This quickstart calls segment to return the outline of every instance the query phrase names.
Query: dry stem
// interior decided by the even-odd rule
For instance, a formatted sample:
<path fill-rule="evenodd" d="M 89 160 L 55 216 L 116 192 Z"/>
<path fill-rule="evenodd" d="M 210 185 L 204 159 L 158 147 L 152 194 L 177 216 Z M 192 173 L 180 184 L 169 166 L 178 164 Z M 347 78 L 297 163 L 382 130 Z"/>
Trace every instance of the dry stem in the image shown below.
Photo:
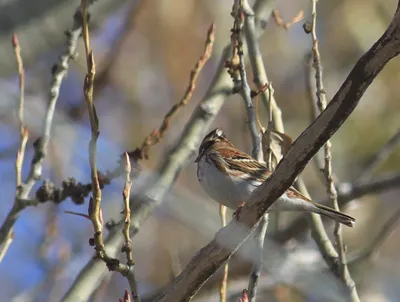
<path fill-rule="evenodd" d="M 318 40 L 316 34 L 316 24 L 317 10 L 316 8 L 317 0 L 312 0 L 312 17 L 311 32 L 313 44 L 312 49 L 313 53 L 316 83 L 317 104 L 320 112 L 324 111 L 327 105 L 326 95 L 324 89 L 322 78 L 322 67 L 320 55 L 318 47 Z M 343 241 L 341 230 L 341 225 L 337 222 L 336 222 L 334 234 L 336 241 L 336 246 L 338 251 L 339 261 L 340 277 L 348 290 L 352 301 L 359 301 L 359 299 L 356 287 L 347 267 Z M 337 192 L 335 187 L 332 169 L 332 163 L 331 144 L 330 140 L 327 140 L 324 146 L 325 160 L 323 171 L 326 180 L 327 192 L 335 210 L 340 211 L 337 198 Z"/>
<path fill-rule="evenodd" d="M 93 225 L 95 233 L 94 234 L 94 242 L 97 255 L 101 258 L 103 257 L 102 253 L 104 253 L 104 245 L 102 235 L 103 226 L 100 218 L 101 204 L 101 192 L 98 178 L 96 160 L 96 144 L 99 134 L 99 124 L 95 108 L 93 102 L 93 86 L 95 74 L 95 65 L 93 53 L 90 47 L 87 14 L 86 0 L 81 1 L 83 24 L 83 37 L 86 55 L 87 67 L 87 73 L 84 82 L 84 96 L 88 107 L 91 130 L 91 139 L 89 145 L 89 159 L 91 171 L 92 187 L 93 197 L 90 198 L 88 213 Z"/>
<path fill-rule="evenodd" d="M 16 174 L 16 186 L 18 191 L 22 183 L 22 178 L 21 171 L 24 157 L 25 149 L 28 137 L 28 131 L 24 124 L 24 99 L 25 77 L 23 63 L 21 55 L 21 50 L 18 39 L 17 35 L 14 33 L 12 36 L 12 44 L 14 51 L 18 67 L 19 81 L 20 94 L 20 98 L 18 106 L 18 119 L 20 131 L 20 144 L 19 149 L 17 153 L 15 164 Z"/>
<path fill-rule="evenodd" d="M 212 23 L 208 30 L 207 34 L 207 38 L 205 44 L 205 48 L 203 54 L 196 63 L 190 74 L 189 84 L 183 97 L 178 103 L 173 106 L 165 116 L 159 128 L 152 131 L 144 140 L 141 147 L 136 149 L 132 154 L 134 158 L 143 159 L 143 158 L 148 159 L 149 155 L 149 149 L 153 146 L 157 144 L 163 137 L 165 133 L 168 129 L 170 125 L 171 121 L 181 108 L 187 105 L 192 96 L 195 89 L 197 80 L 200 73 L 202 69 L 211 56 L 214 42 L 215 38 L 215 25 L 216 24 Z"/>
<path fill-rule="evenodd" d="M 235 86 L 235 91 L 239 92 L 243 99 L 246 109 L 248 121 L 247 121 L 252 140 L 252 156 L 258 160 L 262 160 L 261 137 L 257 127 L 255 108 L 253 104 L 251 90 L 249 85 L 245 68 L 244 52 L 243 47 L 243 28 L 245 15 L 244 8 L 244 0 L 235 0 L 233 6 L 232 15 L 234 18 L 234 23 L 231 31 L 232 55 L 231 60 L 225 63 L 231 76 Z"/>
<path fill-rule="evenodd" d="M 293 17 L 290 21 L 286 22 L 283 20 L 278 10 L 276 9 L 272 12 L 272 16 L 273 16 L 275 21 L 277 24 L 278 25 L 286 30 L 287 30 L 293 25 L 299 22 L 299 21 L 303 20 L 304 16 L 304 14 L 303 10 L 300 10 L 297 15 Z"/>

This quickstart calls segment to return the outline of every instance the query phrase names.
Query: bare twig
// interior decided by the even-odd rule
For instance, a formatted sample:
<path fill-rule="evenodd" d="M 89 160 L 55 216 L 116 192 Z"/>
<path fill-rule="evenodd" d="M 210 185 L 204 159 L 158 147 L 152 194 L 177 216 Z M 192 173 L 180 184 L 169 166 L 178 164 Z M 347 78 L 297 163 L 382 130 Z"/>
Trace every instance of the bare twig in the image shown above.
<path fill-rule="evenodd" d="M 41 178 L 43 161 L 46 155 L 48 143 L 50 139 L 52 122 L 54 117 L 55 107 L 59 94 L 61 83 L 67 72 L 69 62 L 76 54 L 76 44 L 82 32 L 82 20 L 80 7 L 79 6 L 74 15 L 74 23 L 70 30 L 66 31 L 67 41 L 66 50 L 60 57 L 58 62 L 52 67 L 52 80 L 50 86 L 49 97 L 43 125 L 43 130 L 42 137 L 37 140 L 34 144 L 34 152 L 28 176 L 25 181 L 20 187 L 17 198 L 22 202 L 14 203 L 5 220 L 0 229 L 0 246 L 3 245 L 12 232 L 13 227 L 21 212 L 28 206 L 33 206 L 39 204 L 29 199 L 29 195 L 36 182 Z M 88 5 L 92 4 L 95 0 L 88 0 Z M 23 202 L 27 200 L 29 202 Z"/>
<path fill-rule="evenodd" d="M 242 30 L 243 28 L 245 15 L 244 12 L 244 4 L 243 0 L 235 0 L 232 11 L 232 15 L 234 19 L 233 27 L 231 31 L 232 55 L 231 59 L 225 63 L 234 83 L 234 88 L 236 92 L 239 92 L 243 99 L 246 109 L 249 129 L 251 134 L 252 142 L 252 156 L 258 160 L 262 160 L 261 137 L 257 127 L 256 118 L 256 114 L 252 100 L 251 91 L 248 81 L 245 66 L 243 44 L 243 34 Z"/>
<path fill-rule="evenodd" d="M 270 121 L 272 115 L 271 128 L 268 124 L 269 129 L 284 133 L 284 129 L 281 111 L 277 104 L 273 94 L 273 87 L 271 83 L 268 79 L 262 55 L 256 36 L 256 16 L 246 0 L 244 1 L 245 23 L 245 35 L 247 43 L 249 59 L 253 72 L 253 76 L 255 84 L 259 89 L 266 87 L 261 94 L 261 99 L 267 111 Z M 279 223 L 279 212 L 269 214 L 270 218 L 269 226 L 270 226 L 271 233 L 274 233 L 278 227 Z M 267 154 L 264 154 L 264 160 L 269 158 L 269 148 L 267 148 Z"/>
<path fill-rule="evenodd" d="M 136 280 L 134 272 L 134 262 L 132 252 L 132 241 L 130 237 L 131 212 L 130 207 L 130 192 L 132 184 L 130 177 L 131 171 L 130 159 L 127 153 L 125 153 L 126 168 L 126 172 L 125 179 L 126 179 L 124 188 L 123 193 L 123 197 L 125 208 L 124 212 L 125 216 L 124 221 L 124 227 L 122 231 L 125 241 L 125 243 L 122 248 L 121 251 L 126 253 L 128 273 L 126 276 L 128 278 L 130 287 L 132 293 L 133 301 L 140 302 L 140 299 L 138 293 Z"/>
<path fill-rule="evenodd" d="M 314 122 L 297 139 L 271 176 L 256 190 L 252 194 L 250 198 L 241 210 L 240 215 L 229 223 L 228 226 L 219 231 L 214 239 L 206 246 L 199 251 L 184 270 L 175 280 L 169 288 L 157 301 L 173 301 L 190 300 L 197 292 L 208 278 L 229 258 L 248 237 L 273 202 L 286 191 L 312 157 L 339 128 L 356 107 L 365 91 L 384 66 L 394 57 L 400 53 L 400 2 L 394 17 L 388 28 L 382 36 L 355 65 L 349 75 L 328 106 Z"/>
<path fill-rule="evenodd" d="M 312 0 L 312 15 L 311 32 L 313 44 L 312 50 L 313 52 L 314 67 L 316 72 L 315 74 L 317 91 L 316 90 L 318 108 L 321 113 L 324 111 L 327 105 L 326 95 L 324 89 L 322 77 L 322 65 L 318 45 L 318 41 L 316 33 L 316 28 L 317 8 L 316 10 L 317 0 Z M 350 295 L 351 301 L 359 301 L 359 299 L 355 283 L 351 276 L 347 266 L 343 240 L 342 236 L 341 225 L 340 223 L 336 222 L 334 234 L 336 241 L 336 245 L 338 253 L 339 262 L 340 276 Z M 327 140 L 324 146 L 325 159 L 324 163 L 324 167 L 322 170 L 326 179 L 327 193 L 335 210 L 340 211 L 340 210 L 337 198 L 337 193 L 332 172 L 332 163 L 331 144 L 330 140 Z"/>
<path fill-rule="evenodd" d="M 83 37 L 85 47 L 87 63 L 87 72 L 84 83 L 84 95 L 88 108 L 92 135 L 89 145 L 89 159 L 91 171 L 93 197 L 90 198 L 88 213 L 95 231 L 93 241 L 97 256 L 105 262 L 110 270 L 117 271 L 127 278 L 133 294 L 134 301 L 140 302 L 137 292 L 136 282 L 133 270 L 134 263 L 132 258 L 129 234 L 125 238 L 126 232 L 123 232 L 126 242 L 125 250 L 127 255 L 128 261 L 127 265 L 120 263 L 117 259 L 113 259 L 108 256 L 104 248 L 103 235 L 103 224 L 101 210 L 101 192 L 96 162 L 96 144 L 99 134 L 99 122 L 93 100 L 93 88 L 95 73 L 95 64 L 92 49 L 91 51 L 89 40 L 89 34 L 86 5 L 86 0 L 82 0 L 81 5 L 82 9 Z M 127 216 L 130 211 L 128 199 L 130 194 L 130 164 L 128 155 L 124 158 L 127 162 L 126 166 L 127 176 L 125 188 L 123 192 L 125 204 L 129 206 L 125 208 L 125 224 L 128 223 L 129 229 L 130 220 Z"/>
<path fill-rule="evenodd" d="M 149 155 L 149 149 L 160 141 L 168 129 L 170 125 L 171 121 L 181 108 L 187 105 L 192 96 L 195 89 L 197 80 L 200 73 L 203 67 L 211 56 L 214 42 L 215 38 L 215 25 L 216 24 L 212 23 L 208 30 L 206 39 L 204 52 L 195 65 L 191 72 L 190 77 L 189 84 L 183 97 L 177 104 L 175 104 L 165 116 L 162 123 L 158 129 L 154 129 L 144 140 L 141 147 L 136 149 L 129 154 L 135 158 L 142 159 L 148 159 Z"/>
<path fill-rule="evenodd" d="M 17 35 L 13 33 L 12 38 L 12 44 L 14 51 L 18 67 L 20 95 L 20 98 L 18 106 L 18 119 L 20 131 L 20 144 L 19 149 L 17 153 L 15 164 L 16 174 L 16 181 L 17 193 L 22 183 L 22 179 L 21 170 L 23 163 L 25 149 L 28 137 L 28 130 L 24 124 L 24 99 L 25 77 L 23 63 L 21 55 L 21 50 L 18 39 Z"/>
<path fill-rule="evenodd" d="M 125 220 L 123 231 L 123 235 L 125 239 L 125 244 L 123 248 L 126 254 L 127 260 L 127 265 L 135 265 L 133 260 L 131 243 L 132 243 L 129 233 L 130 225 L 130 218 L 131 214 L 130 205 L 129 198 L 130 200 L 130 192 L 132 184 L 130 177 L 131 167 L 129 158 L 127 153 L 125 153 L 126 167 L 126 176 L 125 184 L 123 192 L 123 199 L 125 207 L 124 213 L 125 215 L 124 222 Z"/>
<path fill-rule="evenodd" d="M 225 264 L 223 270 L 224 268 L 223 276 L 221 281 L 220 290 L 220 302 L 226 302 L 227 290 L 228 275 L 229 267 L 229 263 L 228 260 Z M 223 227 L 225 227 L 227 223 L 226 216 L 227 207 L 221 204 L 219 207 L 219 212 L 221 220 L 222 226 Z"/>
<path fill-rule="evenodd" d="M 232 13 L 234 20 L 231 37 L 232 47 L 233 51 L 231 60 L 227 65 L 229 69 L 228 71 L 232 77 L 236 87 L 243 99 L 246 108 L 248 121 L 247 122 L 251 135 L 253 148 L 252 149 L 252 156 L 260 161 L 263 160 L 263 154 L 261 146 L 261 137 L 260 132 L 257 126 L 257 117 L 255 108 L 252 101 L 251 90 L 248 81 L 244 57 L 243 40 L 243 28 L 246 16 L 251 9 L 247 1 L 241 0 L 235 0 L 234 3 Z M 249 280 L 249 297 L 250 301 L 254 302 L 256 297 L 256 292 L 258 280 L 262 267 L 261 256 L 263 251 L 265 234 L 268 224 L 268 215 L 266 215 L 264 220 L 260 224 L 258 233 L 257 231 L 254 238 L 257 243 L 256 246 L 257 254 Z M 254 11 L 250 13 L 254 16 Z"/>
<path fill-rule="evenodd" d="M 365 166 L 360 174 L 357 178 L 357 182 L 361 182 L 369 180 L 371 178 L 372 174 L 379 164 L 381 164 L 392 152 L 399 144 L 400 142 L 400 128 L 382 147 L 377 153 L 376 153 L 366 162 Z"/>
<path fill-rule="evenodd" d="M 16 181 L 16 190 L 13 208 L 14 209 L 23 207 L 23 203 L 19 197 L 21 193 L 22 187 L 22 178 L 21 171 L 23 163 L 26 145 L 28 137 L 28 131 L 24 124 L 24 118 L 23 120 L 24 110 L 24 97 L 25 77 L 22 58 L 21 55 L 21 50 L 18 39 L 17 35 L 13 33 L 12 38 L 12 46 L 14 50 L 15 55 L 18 69 L 19 79 L 20 97 L 18 105 L 18 112 L 17 114 L 20 131 L 20 136 L 19 147 L 17 151 L 15 163 Z M 4 257 L 14 238 L 14 234 L 12 229 L 12 225 L 10 225 L 10 229 L 6 231 L 5 237 L 0 241 L 0 263 Z M 8 216 L 5 223 L 2 227 L 1 234 L 3 234 L 3 227 L 6 223 L 9 216 Z M 10 211 L 9 215 L 12 213 Z"/>
<path fill-rule="evenodd" d="M 275 21 L 277 24 L 278 25 L 286 30 L 287 30 L 293 25 L 299 22 L 304 19 L 304 14 L 303 10 L 300 10 L 297 15 L 293 17 L 290 21 L 286 22 L 283 20 L 278 10 L 276 9 L 272 12 L 272 16 L 273 16 Z"/>
<path fill-rule="evenodd" d="M 305 55 L 304 60 L 304 72 L 305 86 L 307 94 L 307 97 L 309 101 L 311 116 L 310 114 L 310 119 L 313 120 L 319 115 L 319 111 L 316 99 L 316 89 L 314 72 L 313 63 L 313 55 L 312 50 Z M 324 164 L 323 161 L 323 155 L 319 151 L 314 158 L 313 161 L 315 164 L 318 171 L 322 168 Z M 336 181 L 338 181 L 336 177 Z"/>
<path fill-rule="evenodd" d="M 252 271 L 249 278 L 248 291 L 248 301 L 252 302 L 256 301 L 256 297 L 258 282 L 261 275 L 263 264 L 263 258 L 264 242 L 268 225 L 268 215 L 264 215 L 257 229 L 254 233 L 253 239 L 255 243 L 256 258 L 254 259 Z"/>
<path fill-rule="evenodd" d="M 273 95 L 273 88 L 267 77 L 265 66 L 263 60 L 262 54 L 257 40 L 256 33 L 256 16 L 248 4 L 246 0 L 245 0 L 244 4 L 246 17 L 245 18 L 245 33 L 248 49 L 249 58 L 251 66 L 253 71 L 254 81 L 257 87 L 260 89 L 263 87 L 268 88 L 262 90 L 261 99 L 268 111 L 271 105 L 273 109 L 272 116 L 273 114 L 273 120 L 274 130 L 279 132 L 284 133 L 284 128 L 282 120 L 282 115 L 281 111 L 277 105 L 275 99 Z"/>
<path fill-rule="evenodd" d="M 94 228 L 94 241 L 96 252 L 98 257 L 103 258 L 104 246 L 102 234 L 103 226 L 100 218 L 101 200 L 101 191 L 98 178 L 96 159 L 96 144 L 99 134 L 99 123 L 96 111 L 93 102 L 93 88 L 95 73 L 95 65 L 93 53 L 90 47 L 89 38 L 89 33 L 87 15 L 86 0 L 81 0 L 83 31 L 83 39 L 85 47 L 87 66 L 87 74 L 86 74 L 83 87 L 85 100 L 87 104 L 88 108 L 91 130 L 91 139 L 89 145 L 89 159 L 91 171 L 92 187 L 93 197 L 90 198 L 88 213 Z"/>

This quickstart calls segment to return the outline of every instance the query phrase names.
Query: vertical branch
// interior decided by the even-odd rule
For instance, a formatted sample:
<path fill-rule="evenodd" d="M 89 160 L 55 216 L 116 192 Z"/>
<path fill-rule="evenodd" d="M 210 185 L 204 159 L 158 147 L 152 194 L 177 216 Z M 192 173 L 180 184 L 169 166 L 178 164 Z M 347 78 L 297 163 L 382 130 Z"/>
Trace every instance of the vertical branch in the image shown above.
<path fill-rule="evenodd" d="M 282 119 L 282 113 L 276 102 L 273 93 L 273 87 L 271 83 L 268 79 L 261 51 L 256 36 L 256 18 L 254 12 L 250 6 L 248 0 L 244 0 L 245 22 L 245 33 L 248 49 L 248 55 L 253 72 L 254 82 L 258 89 L 262 89 L 261 99 L 268 112 L 269 121 L 267 129 L 269 136 L 272 130 L 282 133 L 284 133 L 284 127 Z M 273 233 L 278 229 L 279 221 L 279 212 L 269 214 L 270 218 L 270 222 L 269 222 L 271 233 Z M 267 163 L 268 167 L 272 171 L 269 159 L 270 157 L 272 160 L 272 151 L 269 145 L 266 154 L 264 154 L 264 158 Z M 261 88 L 267 86 L 268 89 L 263 89 Z M 271 137 L 269 137 L 269 141 L 271 141 Z"/>
<path fill-rule="evenodd" d="M 82 31 L 85 49 L 87 65 L 87 73 L 85 77 L 83 90 L 86 103 L 87 103 L 89 114 L 91 130 L 91 139 L 89 145 L 89 158 L 91 173 L 93 196 L 90 200 L 88 213 L 94 228 L 95 233 L 94 236 L 94 240 L 95 248 L 98 254 L 104 251 L 104 245 L 102 235 L 103 226 L 101 219 L 101 192 L 98 177 L 96 162 L 96 145 L 99 134 L 99 123 L 93 101 L 93 88 L 95 73 L 95 65 L 93 53 L 90 47 L 87 14 L 87 7 L 86 0 L 81 0 L 83 30 Z"/>
<path fill-rule="evenodd" d="M 215 39 L 215 25 L 216 24 L 212 23 L 209 28 L 207 32 L 207 37 L 203 53 L 191 71 L 189 83 L 187 87 L 184 95 L 180 101 L 174 105 L 164 117 L 163 121 L 158 129 L 154 129 L 144 140 L 140 148 L 137 148 L 134 152 L 137 158 L 142 159 L 148 159 L 149 153 L 150 148 L 158 143 L 162 139 L 170 124 L 172 120 L 182 107 L 186 106 L 191 98 L 195 89 L 197 80 L 200 73 L 202 69 L 207 62 L 211 56 Z"/>
<path fill-rule="evenodd" d="M 224 266 L 223 276 L 221 281 L 220 292 L 220 302 L 226 302 L 227 290 L 228 275 L 229 269 L 229 261 L 227 261 Z M 219 212 L 221 220 L 222 226 L 223 227 L 225 227 L 227 223 L 226 216 L 227 207 L 221 204 L 219 207 Z"/>
<path fill-rule="evenodd" d="M 132 297 L 134 302 L 140 302 L 140 299 L 138 295 L 137 284 L 134 272 L 134 263 L 132 251 L 132 241 L 130 237 L 131 214 L 130 205 L 130 192 L 132 184 L 130 177 L 131 171 L 131 166 L 129 157 L 127 153 L 125 153 L 125 182 L 124 189 L 122 194 L 125 208 L 124 211 L 125 216 L 124 221 L 124 226 L 122 232 L 124 237 L 125 243 L 121 248 L 121 252 L 125 252 L 127 260 L 126 272 L 127 274 L 126 276 L 128 280 L 131 289 Z"/>
<path fill-rule="evenodd" d="M 25 77 L 23 63 L 21 55 L 21 50 L 18 39 L 17 35 L 13 33 L 12 38 L 12 44 L 17 62 L 19 79 L 20 98 L 18 106 L 18 112 L 17 114 L 20 131 L 20 144 L 19 149 L 17 153 L 15 164 L 16 174 L 16 186 L 18 192 L 22 184 L 22 177 L 21 172 L 24 156 L 27 141 L 28 137 L 28 131 L 24 124 L 24 99 Z"/>
<path fill-rule="evenodd" d="M 312 50 L 313 54 L 315 72 L 316 86 L 317 105 L 320 112 L 324 111 L 327 105 L 326 95 L 324 89 L 322 78 L 322 65 L 318 45 L 318 41 L 316 33 L 316 26 L 317 10 L 316 8 L 317 0 L 312 0 L 312 17 L 311 32 L 313 44 Z M 336 222 L 334 234 L 339 257 L 339 261 L 340 277 L 348 290 L 352 301 L 359 301 L 357 290 L 354 282 L 350 274 L 347 266 L 340 224 Z M 337 192 L 335 187 L 332 169 L 332 163 L 331 144 L 330 140 L 327 140 L 324 146 L 324 153 L 325 155 L 323 172 L 326 180 L 327 192 L 335 210 L 340 211 L 337 198 Z"/>
<path fill-rule="evenodd" d="M 257 130 L 256 115 L 251 96 L 251 90 L 249 85 L 245 68 L 243 45 L 243 33 L 242 31 L 244 23 L 244 10 L 243 6 L 244 4 L 243 0 L 235 0 L 233 5 L 232 16 L 234 17 L 234 21 L 231 38 L 232 48 L 232 55 L 231 59 L 227 64 L 228 70 L 235 84 L 234 90 L 241 93 L 246 109 L 248 121 L 248 126 L 251 134 L 252 142 L 252 156 L 258 160 L 262 160 L 261 139 L 258 129 Z"/>
<path fill-rule="evenodd" d="M 255 243 L 255 247 L 256 255 L 251 274 L 250 275 L 248 289 L 248 301 L 252 302 L 256 302 L 256 295 L 257 291 L 258 281 L 260 277 L 263 263 L 263 256 L 264 242 L 268 225 L 268 214 L 263 216 L 263 217 L 260 223 L 255 232 L 253 239 Z"/>
<path fill-rule="evenodd" d="M 273 93 L 273 89 L 272 85 L 268 79 L 261 51 L 257 40 L 255 18 L 254 12 L 248 3 L 248 0 L 244 0 L 245 22 L 245 33 L 248 49 L 248 54 L 254 77 L 254 81 L 258 89 L 262 90 L 261 99 L 264 105 L 269 111 L 272 109 L 268 114 L 273 116 L 273 129 L 281 133 L 284 133 L 284 127 L 282 119 L 282 113 L 275 100 Z M 269 89 L 262 89 L 266 84 Z"/>
<path fill-rule="evenodd" d="M 268 86 L 269 94 L 270 98 L 268 100 L 268 106 L 269 104 L 268 113 L 268 119 L 267 132 L 268 140 L 267 153 L 265 158 L 267 159 L 266 164 L 267 162 L 267 167 L 269 171 L 273 171 L 274 168 L 272 162 L 272 145 L 271 147 L 272 141 L 271 134 L 273 130 L 273 109 L 272 102 L 271 98 L 273 94 L 272 90 L 272 86 Z"/>
<path fill-rule="evenodd" d="M 130 224 L 130 213 L 131 215 L 130 206 L 130 201 L 129 203 L 130 196 L 130 192 L 132 184 L 130 177 L 131 170 L 131 166 L 128 154 L 125 152 L 125 182 L 124 189 L 122 194 L 125 208 L 124 212 L 125 216 L 124 221 L 124 227 L 122 231 L 123 235 L 125 239 L 125 245 L 122 249 L 126 252 L 127 263 L 129 266 L 134 264 L 132 253 L 131 242 L 132 242 L 129 234 Z"/>
<path fill-rule="evenodd" d="M 240 92 L 247 110 L 248 125 L 252 139 L 252 156 L 260 162 L 263 158 L 261 146 L 261 136 L 257 127 L 257 118 L 255 109 L 252 102 L 250 86 L 249 85 L 245 67 L 243 44 L 243 30 L 245 19 L 245 10 L 249 16 L 250 8 L 247 1 L 241 0 L 234 0 L 232 15 L 234 18 L 234 24 L 232 30 L 231 40 L 232 44 L 232 57 L 228 71 L 231 75 L 235 84 L 235 88 Z M 263 252 L 265 235 L 268 224 L 268 215 L 266 214 L 260 224 L 257 232 L 253 238 L 256 243 L 256 250 L 257 256 L 254 260 L 253 267 L 249 280 L 249 301 L 255 301 L 257 286 L 262 267 L 262 256 Z M 253 17 L 255 12 L 250 12 Z"/>
<path fill-rule="evenodd" d="M 15 55 L 18 69 L 19 81 L 20 99 L 19 99 L 17 116 L 18 120 L 20 135 L 20 142 L 19 147 L 17 151 L 15 163 L 16 181 L 16 190 L 13 209 L 20 208 L 25 208 L 21 201 L 19 197 L 21 193 L 22 189 L 22 175 L 21 171 L 24 158 L 25 151 L 26 145 L 28 138 L 28 131 L 24 124 L 24 97 L 25 77 L 22 58 L 21 54 L 21 50 L 18 39 L 17 35 L 14 33 L 12 36 L 12 45 Z M 4 241 L 0 243 L 3 243 L 2 249 L 0 251 L 0 263 L 4 257 L 14 238 L 14 234 L 11 227 L 5 235 Z"/>

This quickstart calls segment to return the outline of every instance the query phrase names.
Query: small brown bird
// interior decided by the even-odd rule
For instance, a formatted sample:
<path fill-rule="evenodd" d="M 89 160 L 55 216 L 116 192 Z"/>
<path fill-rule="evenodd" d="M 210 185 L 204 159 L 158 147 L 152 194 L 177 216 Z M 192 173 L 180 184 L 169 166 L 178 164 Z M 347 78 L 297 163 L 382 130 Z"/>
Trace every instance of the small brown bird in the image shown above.
<path fill-rule="evenodd" d="M 203 140 L 199 148 L 199 153 L 195 162 L 198 162 L 197 175 L 198 179 L 206 193 L 214 200 L 230 208 L 235 210 L 248 199 L 251 193 L 269 177 L 271 173 L 265 165 L 238 149 L 227 139 L 222 130 L 217 128 L 209 133 Z M 356 220 L 352 217 L 325 206 L 313 202 L 299 192 L 294 187 L 290 187 L 269 209 L 269 211 L 288 211 L 311 212 L 326 216 L 338 222 L 348 226 L 353 227 Z"/>

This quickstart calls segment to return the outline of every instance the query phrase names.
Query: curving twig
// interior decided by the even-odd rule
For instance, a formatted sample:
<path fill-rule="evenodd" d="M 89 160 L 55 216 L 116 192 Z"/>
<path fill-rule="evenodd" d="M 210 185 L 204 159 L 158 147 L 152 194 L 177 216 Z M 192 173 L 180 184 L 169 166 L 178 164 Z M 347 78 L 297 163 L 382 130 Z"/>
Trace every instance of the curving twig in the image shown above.
<path fill-rule="evenodd" d="M 21 171 L 23 163 L 25 151 L 26 144 L 28 139 L 28 130 L 24 124 L 24 118 L 23 120 L 24 110 L 24 99 L 25 77 L 24 69 L 21 54 L 21 50 L 18 39 L 17 35 L 14 33 L 11 40 L 15 55 L 17 64 L 19 79 L 20 97 L 18 105 L 18 110 L 17 115 L 20 131 L 20 136 L 19 147 L 17 151 L 15 162 L 16 180 L 16 191 L 13 208 L 16 207 L 22 206 L 23 202 L 18 197 L 20 193 L 22 184 L 22 178 Z M 12 229 L 7 232 L 5 239 L 4 237 L 4 242 L 0 242 L 0 248 L 0 263 L 5 255 L 13 240 L 14 236 Z"/>
<path fill-rule="evenodd" d="M 157 144 L 163 137 L 165 133 L 168 129 L 173 118 L 178 112 L 181 108 L 187 105 L 192 96 L 195 89 L 197 80 L 200 73 L 203 67 L 211 56 L 214 42 L 215 38 L 215 25 L 216 24 L 212 23 L 208 30 L 206 39 L 204 52 L 195 65 L 191 72 L 190 77 L 189 84 L 183 97 L 177 104 L 175 104 L 165 116 L 159 128 L 152 131 L 144 140 L 141 147 L 136 149 L 132 152 L 129 153 L 129 155 L 136 159 L 148 159 L 149 155 L 149 149 L 153 146 Z"/>
<path fill-rule="evenodd" d="M 89 144 L 89 159 L 91 171 L 92 187 L 93 197 L 90 197 L 88 213 L 94 228 L 94 243 L 97 256 L 103 258 L 104 246 L 102 235 L 103 225 L 101 219 L 101 191 L 98 177 L 96 159 L 96 145 L 99 134 L 99 123 L 96 111 L 93 102 L 93 88 L 95 73 L 95 65 L 93 53 L 90 47 L 89 38 L 89 34 L 86 3 L 86 0 L 81 0 L 83 31 L 83 39 L 86 53 L 87 71 L 84 81 L 83 92 L 88 108 L 91 131 L 91 138 Z"/>
<path fill-rule="evenodd" d="M 304 19 L 304 14 L 303 10 L 300 10 L 297 15 L 293 17 L 290 21 L 284 21 L 279 12 L 276 8 L 272 13 L 272 17 L 273 16 L 276 23 L 281 27 L 286 30 L 288 30 L 290 27 Z"/>
<path fill-rule="evenodd" d="M 323 84 L 322 66 L 318 44 L 318 39 L 316 34 L 317 4 L 317 0 L 312 0 L 312 16 L 311 31 L 313 46 L 312 48 L 315 72 L 317 103 L 318 108 L 321 113 L 324 111 L 327 105 L 326 95 Z M 343 283 L 346 287 L 349 293 L 349 298 L 353 301 L 360 301 L 354 281 L 351 276 L 347 266 L 343 240 L 342 235 L 342 228 L 340 223 L 336 222 L 334 233 L 338 255 L 340 275 L 339 275 Z M 324 168 L 321 167 L 323 173 L 325 177 L 327 189 L 327 193 L 334 209 L 340 212 L 332 169 L 332 163 L 331 144 L 330 140 L 327 140 L 324 146 L 324 155 L 325 153 Z M 336 274 L 336 270 L 333 270 L 334 274 Z M 325 247 L 328 244 L 324 244 Z"/>
<path fill-rule="evenodd" d="M 251 134 L 252 142 L 252 156 L 258 160 L 262 160 L 261 138 L 256 121 L 256 114 L 252 99 L 251 90 L 249 85 L 245 68 L 244 52 L 243 47 L 243 33 L 242 31 L 245 17 L 244 6 L 244 0 L 235 0 L 232 10 L 232 15 L 234 19 L 233 27 L 231 31 L 232 55 L 229 61 L 226 62 L 226 67 L 228 68 L 228 72 L 231 76 L 234 83 L 234 91 L 239 92 L 244 102 L 246 109 L 249 129 Z"/>

